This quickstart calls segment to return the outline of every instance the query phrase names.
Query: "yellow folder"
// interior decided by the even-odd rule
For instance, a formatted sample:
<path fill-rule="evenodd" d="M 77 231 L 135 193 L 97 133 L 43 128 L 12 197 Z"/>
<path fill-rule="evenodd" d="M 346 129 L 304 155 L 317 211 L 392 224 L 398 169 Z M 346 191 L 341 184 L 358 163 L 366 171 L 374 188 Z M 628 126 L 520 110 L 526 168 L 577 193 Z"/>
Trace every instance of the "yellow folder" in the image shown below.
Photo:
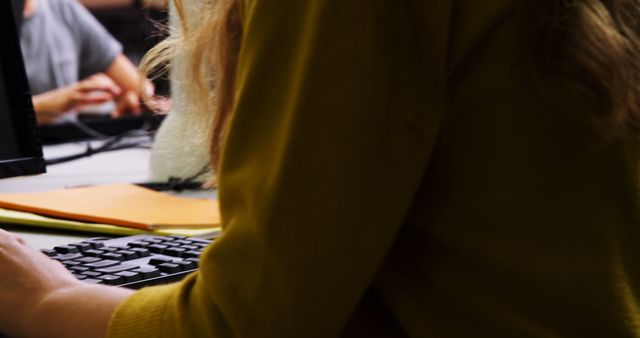
<path fill-rule="evenodd" d="M 2 224 L 9 224 L 13 226 L 40 227 L 45 228 L 77 231 L 85 233 L 105 234 L 114 235 L 133 235 L 142 234 L 167 235 L 180 235 L 190 237 L 199 237 L 212 238 L 222 230 L 218 227 L 210 228 L 168 228 L 148 230 L 112 225 L 77 221 L 48 217 L 26 212 L 4 209 L 0 208 L 0 228 L 2 228 Z"/>
<path fill-rule="evenodd" d="M 109 224 L 149 230 L 163 228 L 206 228 L 219 227 L 220 219 L 217 201 L 205 199 L 197 199 L 173 196 L 127 183 L 116 183 L 84 187 L 63 189 L 31 193 L 0 193 L 0 207 L 3 208 L 80 221 Z"/>

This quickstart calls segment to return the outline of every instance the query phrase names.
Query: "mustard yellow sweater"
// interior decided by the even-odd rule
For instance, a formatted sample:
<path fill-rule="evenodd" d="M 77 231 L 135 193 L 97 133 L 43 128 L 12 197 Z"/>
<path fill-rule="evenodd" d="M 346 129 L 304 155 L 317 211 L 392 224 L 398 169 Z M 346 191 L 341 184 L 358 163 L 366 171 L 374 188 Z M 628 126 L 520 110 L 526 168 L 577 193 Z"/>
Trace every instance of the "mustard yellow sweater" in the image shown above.
<path fill-rule="evenodd" d="M 225 232 L 203 255 L 200 271 L 177 284 L 148 288 L 134 294 L 116 311 L 110 326 L 110 337 L 454 337 L 640 337 L 640 229 L 637 217 L 636 149 L 631 143 L 605 137 L 587 117 L 590 107 L 557 86 L 539 84 L 529 78 L 530 53 L 519 31 L 518 16 L 509 0 L 408 1 L 390 0 L 243 0 L 242 11 L 245 33 L 239 62 L 238 103 L 223 157 L 219 192 Z"/>

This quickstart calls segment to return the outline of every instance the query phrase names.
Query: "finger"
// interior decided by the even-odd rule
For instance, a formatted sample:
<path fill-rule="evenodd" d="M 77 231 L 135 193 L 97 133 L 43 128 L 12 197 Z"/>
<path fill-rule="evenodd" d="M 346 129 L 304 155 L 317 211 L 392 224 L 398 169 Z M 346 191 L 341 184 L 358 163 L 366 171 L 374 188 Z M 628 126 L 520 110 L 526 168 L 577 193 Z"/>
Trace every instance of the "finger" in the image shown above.
<path fill-rule="evenodd" d="M 111 116 L 115 118 L 123 116 L 127 111 L 127 109 L 126 104 L 124 100 L 118 100 L 117 105 L 115 109 L 111 114 Z"/>
<path fill-rule="evenodd" d="M 140 98 L 138 94 L 132 91 L 130 91 L 125 94 L 125 100 L 127 103 L 127 105 L 132 113 L 137 116 L 141 114 L 142 111 Z"/>
<path fill-rule="evenodd" d="M 102 73 L 98 73 L 91 76 L 80 81 L 81 82 L 95 83 L 98 84 L 116 85 L 116 83 L 108 76 Z"/>
<path fill-rule="evenodd" d="M 77 85 L 77 89 L 84 92 L 95 91 L 106 91 L 111 93 L 116 96 L 122 94 L 122 89 L 114 82 L 109 78 L 105 76 L 97 77 L 95 76 L 79 82 Z"/>
<path fill-rule="evenodd" d="M 110 93 L 106 92 L 91 92 L 89 93 L 79 92 L 74 94 L 72 99 L 75 107 L 83 105 L 92 104 L 99 104 L 107 102 L 112 100 L 116 97 Z"/>
<path fill-rule="evenodd" d="M 126 113 L 130 113 L 137 116 L 140 115 L 142 110 L 139 96 L 134 91 L 128 91 L 120 97 L 117 108 L 113 115 L 117 116 L 121 116 Z"/>
<path fill-rule="evenodd" d="M 86 93 L 97 92 L 104 92 L 108 93 L 113 96 L 117 96 L 121 95 L 122 91 L 120 87 L 114 85 L 102 84 L 85 83 L 80 85 L 76 88 L 80 92 Z"/>
<path fill-rule="evenodd" d="M 6 231 L 2 229 L 0 229 L 0 245 L 15 242 L 22 244 L 26 244 L 26 242 L 20 237 L 12 233 Z"/>
<path fill-rule="evenodd" d="M 145 92 L 143 93 L 147 96 L 145 97 L 153 97 L 155 92 L 155 85 L 150 81 L 146 81 L 144 87 Z"/>

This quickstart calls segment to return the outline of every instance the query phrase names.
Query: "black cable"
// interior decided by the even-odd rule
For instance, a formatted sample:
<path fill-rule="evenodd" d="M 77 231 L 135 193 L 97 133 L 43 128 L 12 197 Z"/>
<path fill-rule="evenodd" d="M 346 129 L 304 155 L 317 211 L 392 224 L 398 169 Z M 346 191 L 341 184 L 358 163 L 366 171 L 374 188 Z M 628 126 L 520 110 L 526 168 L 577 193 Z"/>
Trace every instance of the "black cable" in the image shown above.
<path fill-rule="evenodd" d="M 124 149 L 139 148 L 147 149 L 151 148 L 148 142 L 153 140 L 153 135 L 143 133 L 139 133 L 139 129 L 134 131 L 129 131 L 119 135 L 107 138 L 103 144 L 95 148 L 91 145 L 91 141 L 86 142 L 86 149 L 84 152 L 51 159 L 45 159 L 45 165 L 53 165 L 68 162 L 101 153 Z M 137 141 L 131 141 L 127 142 L 128 138 L 139 138 L 141 137 L 145 137 L 149 140 Z"/>
<path fill-rule="evenodd" d="M 203 186 L 202 182 L 181 182 L 172 177 L 166 182 L 152 182 L 140 183 L 136 184 L 136 185 L 157 191 L 171 191 L 180 192 L 186 190 L 206 190 Z"/>
<path fill-rule="evenodd" d="M 69 119 L 69 123 L 75 127 L 77 129 L 81 131 L 87 135 L 92 138 L 99 139 L 107 138 L 108 136 L 92 128 L 83 122 L 76 116 L 75 118 L 71 119 Z"/>
<path fill-rule="evenodd" d="M 102 146 L 94 149 L 88 141 L 86 150 L 84 152 L 61 157 L 52 159 L 46 159 L 45 162 L 46 165 L 54 165 L 68 162 L 98 154 L 113 151 L 125 149 L 150 149 L 150 146 L 146 146 L 141 144 L 134 144 L 136 143 L 117 145 L 110 145 L 106 147 Z"/>
<path fill-rule="evenodd" d="M 141 142 L 132 142 L 119 144 L 129 138 L 141 137 L 150 138 L 146 141 L 153 141 L 156 132 L 152 128 L 152 121 L 153 115 L 146 120 L 141 128 L 130 130 L 114 136 L 107 136 L 97 131 L 76 119 L 70 122 L 77 128 L 84 133 L 93 138 L 93 139 L 87 142 L 85 151 L 80 153 L 74 154 L 52 159 L 45 159 L 45 165 L 54 165 L 68 162 L 91 156 L 96 154 L 118 150 L 136 148 L 140 148 L 147 149 L 152 148 L 145 141 Z M 94 149 L 91 145 L 91 141 L 101 141 L 106 141 L 100 146 Z"/>

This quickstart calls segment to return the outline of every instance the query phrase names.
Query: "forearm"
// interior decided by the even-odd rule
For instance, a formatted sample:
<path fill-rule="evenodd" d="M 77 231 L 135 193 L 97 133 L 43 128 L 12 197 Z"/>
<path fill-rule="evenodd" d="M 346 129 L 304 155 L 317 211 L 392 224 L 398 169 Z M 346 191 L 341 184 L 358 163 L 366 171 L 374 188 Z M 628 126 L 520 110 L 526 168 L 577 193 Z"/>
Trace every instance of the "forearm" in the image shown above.
<path fill-rule="evenodd" d="M 127 57 L 120 53 L 113 61 L 105 73 L 108 76 L 124 91 L 134 91 L 141 97 L 141 77 L 135 65 L 131 63 Z"/>
<path fill-rule="evenodd" d="M 128 112 L 135 115 L 140 114 L 142 110 L 141 103 L 141 98 L 144 97 L 143 91 L 150 96 L 153 92 L 151 83 L 146 79 L 143 85 L 141 76 L 136 67 L 123 55 L 119 53 L 105 73 L 121 88 L 123 92 L 118 99 L 118 105 L 114 113 L 116 117 Z"/>
<path fill-rule="evenodd" d="M 134 291 L 128 289 L 98 285 L 83 284 L 79 286 L 62 289 L 51 293 L 41 300 L 32 315 L 32 320 L 26 336 L 33 337 L 61 337 L 70 338 L 77 337 L 82 338 L 105 337 L 111 316 L 119 304 Z"/>
<path fill-rule="evenodd" d="M 67 108 L 65 101 L 68 94 L 69 89 L 67 87 L 63 87 L 39 94 L 33 96 L 32 99 L 35 111 L 39 113 L 46 112 L 61 112 L 62 109 Z"/>
<path fill-rule="evenodd" d="M 38 123 L 45 124 L 53 122 L 58 117 L 61 115 L 69 108 L 67 103 L 68 89 L 65 87 L 33 96 L 32 99 L 34 109 L 37 115 L 37 119 Z"/>

